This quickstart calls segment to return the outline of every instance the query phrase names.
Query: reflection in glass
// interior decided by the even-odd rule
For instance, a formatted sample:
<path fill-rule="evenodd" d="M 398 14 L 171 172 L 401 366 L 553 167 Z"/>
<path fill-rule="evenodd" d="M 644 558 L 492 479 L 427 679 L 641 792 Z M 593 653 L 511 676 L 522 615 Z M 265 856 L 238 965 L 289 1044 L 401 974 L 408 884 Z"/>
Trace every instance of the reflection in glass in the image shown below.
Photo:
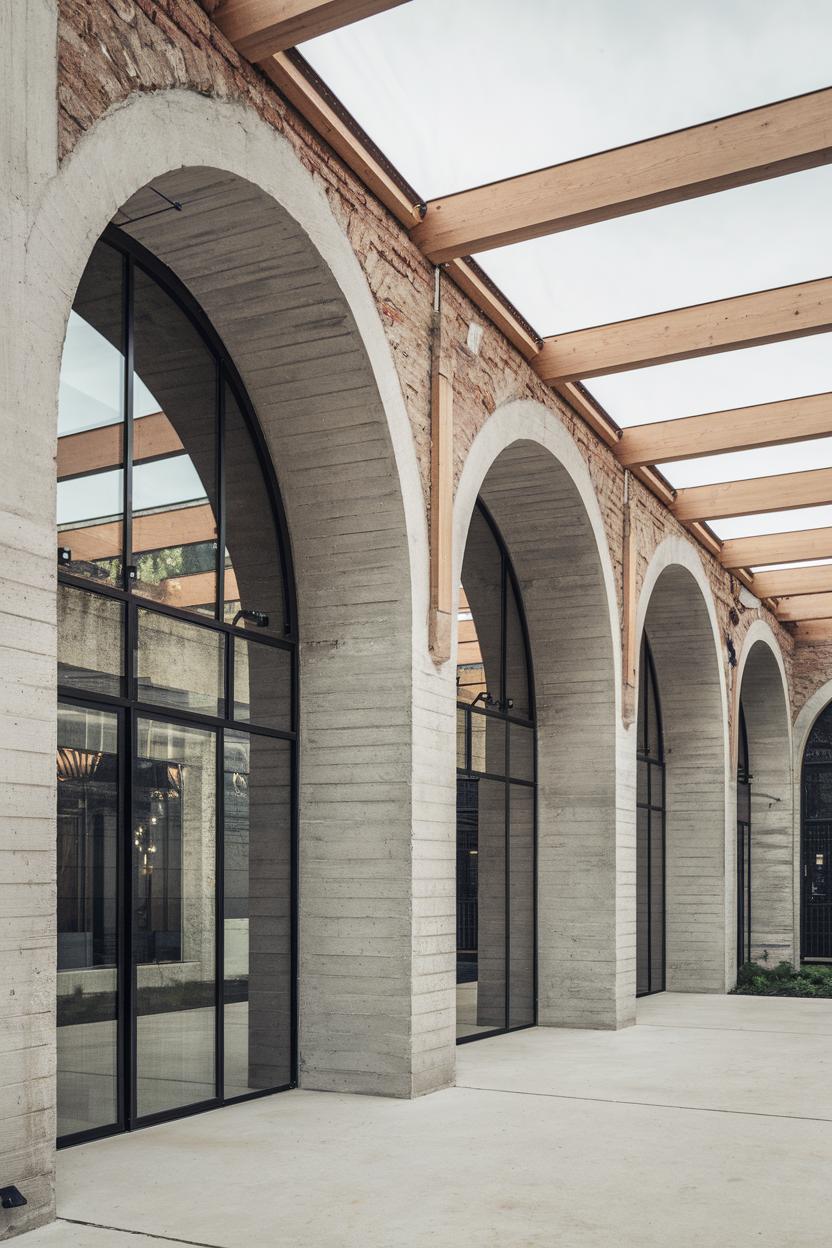
<path fill-rule="evenodd" d="M 532 782 L 534 778 L 534 730 L 512 723 L 510 730 L 510 769 L 512 778 Z"/>
<path fill-rule="evenodd" d="M 228 730 L 225 735 L 224 774 L 224 1040 L 225 1096 L 229 1098 L 265 1088 L 286 1086 L 291 1080 L 291 746 L 285 741 Z"/>
<path fill-rule="evenodd" d="M 123 670 L 124 666 L 123 629 L 124 605 L 118 600 L 62 584 L 58 588 L 58 685 L 119 697 L 123 690 Z"/>
<path fill-rule="evenodd" d="M 640 662 L 640 688 L 637 735 L 636 899 L 637 903 L 637 948 L 636 981 L 637 996 L 662 991 L 665 987 L 665 878 L 664 767 L 659 698 L 654 665 L 646 635 L 642 643 Z"/>
<path fill-rule="evenodd" d="M 284 635 L 285 610 L 279 547 L 272 508 L 252 435 L 231 389 L 225 386 L 225 464 L 226 552 L 224 619 L 230 623 L 239 610 L 257 611 L 268 616 L 267 632 Z"/>
<path fill-rule="evenodd" d="M 60 561 L 64 570 L 103 584 L 122 585 L 124 479 L 124 343 L 122 281 L 123 259 L 116 251 L 99 242 L 94 249 L 80 282 L 69 321 L 60 375 L 57 468 L 57 508 L 58 546 L 69 553 Z"/>
<path fill-rule="evenodd" d="M 133 407 L 135 440 L 144 439 L 133 473 L 133 561 L 137 569 L 136 592 L 166 604 L 214 616 L 216 611 L 217 522 L 216 362 L 199 334 L 170 296 L 137 266 L 135 273 L 134 306 L 134 364 Z"/>
<path fill-rule="evenodd" d="M 224 637 L 219 632 L 150 610 L 140 609 L 138 615 L 137 693 L 140 702 L 158 704 L 217 717 L 223 714 L 224 662 Z"/>
<path fill-rule="evenodd" d="M 140 1117 L 215 1098 L 215 859 L 216 737 L 211 730 L 174 725 L 157 720 L 138 719 L 133 818 L 133 959 L 136 979 L 137 1049 L 137 1108 Z"/>
<path fill-rule="evenodd" d="M 469 630 L 461 630 L 464 637 L 470 633 L 476 644 L 481 671 L 481 685 L 497 703 L 503 698 L 501 674 L 502 632 L 502 564 L 501 553 L 490 526 L 479 508 L 475 508 L 469 528 L 462 568 L 462 586 L 472 626 Z M 465 686 L 472 685 L 471 677 L 474 673 L 458 673 L 458 677 L 465 677 Z M 472 691 L 465 701 L 473 701 L 476 694 Z M 458 658 L 462 663 L 465 655 L 460 651 Z"/>
<path fill-rule="evenodd" d="M 523 634 L 519 607 L 511 578 L 507 578 L 506 597 L 506 686 L 505 697 L 512 702 L 511 713 L 519 718 L 529 718 L 531 713 L 528 664 L 525 640 Z"/>
<path fill-rule="evenodd" d="M 290 653 L 282 648 L 234 637 L 234 719 L 240 721 L 280 730 L 288 730 L 291 722 L 292 674 Z"/>
<path fill-rule="evenodd" d="M 457 1037 L 461 1038 L 506 1027 L 506 930 L 505 783 L 486 779 L 459 779 L 457 785 Z"/>
<path fill-rule="evenodd" d="M 118 1120 L 117 993 L 118 724 L 116 714 L 58 705 L 57 794 L 57 1090 L 58 1134 L 67 1135 L 113 1124 Z"/>

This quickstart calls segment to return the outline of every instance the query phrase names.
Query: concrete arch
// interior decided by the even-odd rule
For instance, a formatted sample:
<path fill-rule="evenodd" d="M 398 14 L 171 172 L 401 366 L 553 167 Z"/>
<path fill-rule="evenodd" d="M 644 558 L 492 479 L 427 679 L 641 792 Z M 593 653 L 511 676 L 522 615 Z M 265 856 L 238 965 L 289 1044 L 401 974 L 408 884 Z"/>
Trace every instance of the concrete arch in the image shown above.
<path fill-rule="evenodd" d="M 795 891 L 799 843 L 794 832 L 791 729 L 788 687 L 782 653 L 769 623 L 756 619 L 746 633 L 738 663 L 733 710 L 733 733 L 732 774 L 736 773 L 740 703 L 743 708 L 748 739 L 751 780 L 751 960 L 759 959 L 767 950 L 769 964 L 794 960 L 799 896 Z"/>
<path fill-rule="evenodd" d="M 130 226 L 128 230 L 174 271 L 199 301 L 233 357 L 258 416 L 281 487 L 293 549 L 301 636 L 300 1081 L 306 1086 L 409 1095 L 449 1083 L 454 1066 L 449 1013 L 411 1011 L 410 994 L 420 992 L 413 951 L 441 947 L 432 911 L 424 919 L 411 891 L 421 841 L 436 838 L 436 824 L 451 826 L 450 808 L 420 803 L 433 774 L 429 751 L 414 749 L 414 705 L 428 706 L 440 684 L 427 653 L 428 544 L 424 502 L 410 425 L 388 344 L 362 269 L 321 188 L 300 162 L 289 141 L 244 106 L 181 90 L 135 95 L 94 125 L 46 188 L 29 237 L 26 282 L 38 309 L 26 394 L 34 447 L 44 463 L 38 518 L 44 549 L 54 550 L 54 454 L 58 376 L 68 314 L 85 262 L 104 227 L 126 203 L 138 208 L 149 184 L 186 203 L 185 209 Z M 356 914 L 374 872 L 376 898 L 383 897 L 386 926 Z M 354 882 L 333 892 L 333 876 Z M 386 974 L 369 973 L 377 957 Z"/>
<path fill-rule="evenodd" d="M 701 562 L 693 547 L 681 538 L 669 537 L 656 550 L 645 574 L 637 611 L 637 642 L 647 632 L 656 668 L 664 741 L 666 789 L 666 981 L 668 990 L 723 992 L 733 979 L 736 943 L 731 939 L 734 837 L 729 838 L 733 807 L 729 776 L 728 703 L 720 633 L 711 590 Z"/>
<path fill-rule="evenodd" d="M 543 1025 L 615 1027 L 632 1021 L 632 926 L 616 885 L 616 870 L 630 870 L 632 818 L 624 798 L 628 782 L 621 772 L 620 667 L 619 626 L 615 582 L 600 509 L 583 456 L 554 413 L 534 401 L 514 401 L 497 410 L 478 433 L 468 453 L 456 493 L 454 516 L 454 566 L 458 585 L 470 521 L 477 496 L 482 497 L 501 532 L 512 559 L 524 603 L 535 682 L 538 735 L 538 1018 Z"/>

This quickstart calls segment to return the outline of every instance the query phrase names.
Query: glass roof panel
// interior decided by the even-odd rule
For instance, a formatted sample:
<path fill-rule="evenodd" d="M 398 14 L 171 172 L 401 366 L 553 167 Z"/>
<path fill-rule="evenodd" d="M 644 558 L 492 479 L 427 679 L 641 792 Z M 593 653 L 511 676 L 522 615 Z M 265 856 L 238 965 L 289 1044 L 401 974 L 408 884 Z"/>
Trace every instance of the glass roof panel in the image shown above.
<path fill-rule="evenodd" d="M 820 506 L 810 507 L 710 521 L 709 526 L 721 540 L 751 536 L 765 535 L 783 532 L 791 532 L 832 525 L 832 503 Z"/>
<path fill-rule="evenodd" d="M 799 561 L 791 563 L 785 563 L 761 565 L 752 565 L 752 571 L 757 572 L 762 572 L 783 570 L 821 566 L 827 566 L 832 564 L 832 559 L 822 559 Z"/>
<path fill-rule="evenodd" d="M 693 5 L 670 5 L 664 0 L 583 0 L 528 0 L 512 6 L 501 0 L 414 0 L 390 11 L 302 45 L 304 55 L 392 161 L 425 198 L 430 198 L 655 135 L 828 85 L 832 8 L 825 0 L 730 0 L 699 0 Z"/>
<path fill-rule="evenodd" d="M 832 467 L 832 436 L 798 443 L 713 455 L 667 463 L 660 465 L 661 472 L 675 488 L 680 488 L 738 480 L 743 480 L 819 468 Z"/>
<path fill-rule="evenodd" d="M 477 261 L 543 336 L 828 276 L 832 271 L 832 167 L 816 169 L 478 254 Z"/>
<path fill-rule="evenodd" d="M 822 392 L 832 390 L 832 334 L 820 334 L 783 342 L 702 357 L 591 379 L 585 385 L 622 427 Z"/>

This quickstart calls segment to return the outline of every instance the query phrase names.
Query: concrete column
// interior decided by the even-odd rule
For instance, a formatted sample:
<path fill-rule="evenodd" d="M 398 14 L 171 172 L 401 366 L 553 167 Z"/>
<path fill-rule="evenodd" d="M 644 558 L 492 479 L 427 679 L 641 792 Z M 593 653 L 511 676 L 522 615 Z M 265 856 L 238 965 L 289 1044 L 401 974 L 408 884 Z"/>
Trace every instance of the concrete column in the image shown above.
<path fill-rule="evenodd" d="M 55 760 L 56 738 L 55 677 L 55 479 L 50 467 L 54 448 L 55 425 L 42 419 L 55 397 L 44 393 L 43 350 L 37 339 L 37 306 L 30 291 L 27 239 L 44 184 L 56 168 L 56 4 L 47 0 L 0 0 L 0 252 L 4 258 L 0 309 L 0 569 L 0 764 L 4 793 L 0 827 L 0 1172 L 4 1184 L 17 1184 L 30 1203 L 17 1212 L 0 1211 L 0 1239 L 49 1220 L 54 1210 L 55 1066 Z"/>

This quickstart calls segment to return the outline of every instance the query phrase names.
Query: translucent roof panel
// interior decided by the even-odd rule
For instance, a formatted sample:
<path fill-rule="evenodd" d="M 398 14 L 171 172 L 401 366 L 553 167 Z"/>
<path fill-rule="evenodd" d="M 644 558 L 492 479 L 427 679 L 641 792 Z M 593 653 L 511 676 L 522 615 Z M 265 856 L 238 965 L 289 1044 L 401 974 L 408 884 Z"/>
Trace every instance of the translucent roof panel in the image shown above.
<path fill-rule="evenodd" d="M 743 480 L 812 469 L 832 467 L 832 436 L 799 443 L 784 444 L 774 448 L 757 448 L 752 450 L 707 456 L 662 464 L 661 471 L 675 488 L 681 488 L 737 480 Z"/>
<path fill-rule="evenodd" d="M 622 427 L 795 397 L 802 395 L 832 391 L 832 334 L 820 334 L 783 342 L 707 356 L 591 379 L 585 385 Z"/>
<path fill-rule="evenodd" d="M 832 166 L 812 170 L 478 254 L 479 263 L 540 333 L 548 335 L 828 276 L 832 271 Z"/>
<path fill-rule="evenodd" d="M 832 504 L 803 508 L 786 511 L 750 515 L 708 522 L 710 526 L 720 539 L 727 539 L 798 531 L 814 528 L 832 526 Z"/>
<path fill-rule="evenodd" d="M 511 5 L 504 0 L 415 0 L 301 46 L 302 52 L 408 180 L 427 199 L 823 87 L 829 84 L 829 48 L 832 43 L 832 6 L 825 0 L 699 0 L 694 4 L 668 4 L 666 0 L 582 0 L 528 0 Z"/>

